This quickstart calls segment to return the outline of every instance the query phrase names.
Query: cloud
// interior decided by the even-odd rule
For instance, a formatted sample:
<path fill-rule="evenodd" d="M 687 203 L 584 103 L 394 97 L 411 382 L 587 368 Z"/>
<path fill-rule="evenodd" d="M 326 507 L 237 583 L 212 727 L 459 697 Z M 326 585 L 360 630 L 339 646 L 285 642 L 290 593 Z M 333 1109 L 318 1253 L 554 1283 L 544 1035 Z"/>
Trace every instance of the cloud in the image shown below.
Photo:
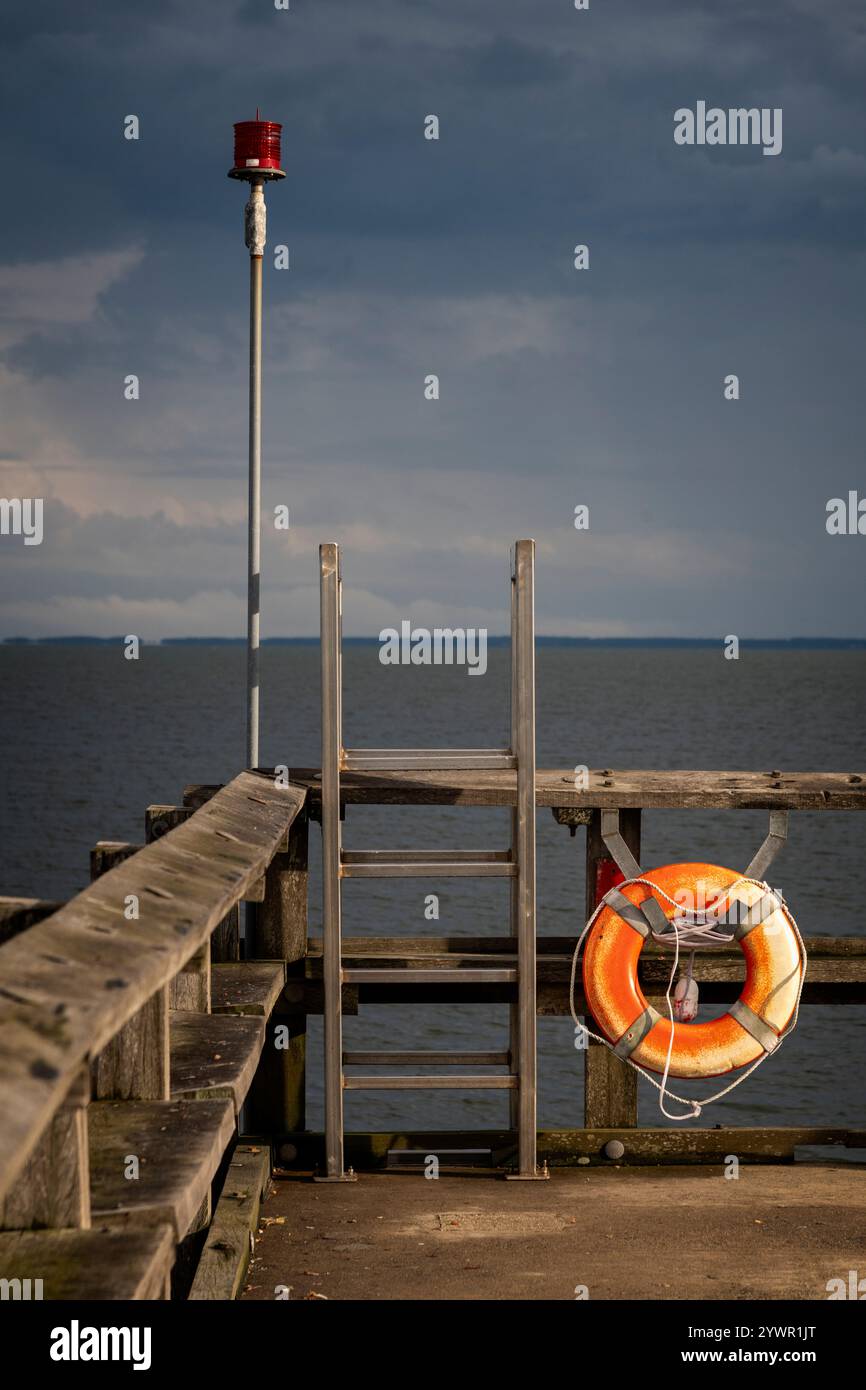
<path fill-rule="evenodd" d="M 290 245 L 291 271 L 265 263 L 265 517 L 277 503 L 291 507 L 290 535 L 265 534 L 265 613 L 270 632 L 316 631 L 316 544 L 334 536 L 345 545 L 349 631 L 379 630 L 385 614 L 473 614 L 504 627 L 503 556 L 515 536 L 535 535 L 539 549 L 539 629 L 551 632 L 862 632 L 862 565 L 855 546 L 830 542 L 822 528 L 825 502 L 863 479 L 859 367 L 866 274 L 860 231 L 866 206 L 862 9 L 855 3 L 633 0 L 579 14 L 566 4 L 336 0 L 277 13 L 267 3 L 161 0 L 138 13 L 102 0 L 85 8 L 49 7 L 7 16 L 8 70 L 0 126 L 15 156 L 17 215 L 0 224 L 0 491 L 46 498 L 47 540 L 35 556 L 0 541 L 2 631 L 145 628 L 150 635 L 242 631 L 245 584 L 247 260 L 241 237 L 243 190 L 226 180 L 233 121 L 256 109 L 283 121 L 286 182 L 268 192 L 270 245 Z M 724 105 L 784 105 L 784 154 L 769 161 L 754 149 L 677 149 L 672 140 L 673 110 L 700 97 Z M 741 401 L 724 403 L 721 382 L 730 371 L 740 375 Z M 130 110 L 141 116 L 141 140 L 124 141 L 121 121 Z M 423 115 L 440 114 L 442 140 L 423 140 Z M 590 245 L 591 270 L 575 272 L 572 247 Z M 591 531 L 574 533 L 573 508 L 590 506 Z M 123 377 L 140 376 L 141 400 L 123 401 Z M 440 375 L 441 400 L 424 401 L 423 379 Z M 255 70 L 236 58 L 256 48 Z"/>
<path fill-rule="evenodd" d="M 50 260 L 0 265 L 0 298 L 3 304 L 3 315 L 0 321 L 0 349 L 4 349 L 34 334 L 75 326 L 80 327 L 92 323 L 102 299 L 113 287 L 141 264 L 144 258 L 143 247 L 133 246 Z"/>

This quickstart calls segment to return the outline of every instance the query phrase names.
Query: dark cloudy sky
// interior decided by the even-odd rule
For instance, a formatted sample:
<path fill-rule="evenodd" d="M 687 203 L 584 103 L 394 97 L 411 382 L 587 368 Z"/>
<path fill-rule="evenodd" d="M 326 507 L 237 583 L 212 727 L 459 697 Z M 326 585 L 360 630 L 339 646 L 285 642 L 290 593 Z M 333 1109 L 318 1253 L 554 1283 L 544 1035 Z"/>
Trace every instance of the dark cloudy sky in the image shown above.
<path fill-rule="evenodd" d="M 85 4 L 3 0 L 1 105 L 5 210 L 0 229 L 0 495 L 45 497 L 45 542 L 38 548 L 0 537 L 0 634 L 242 634 L 245 596 L 247 258 L 242 239 L 243 188 L 227 180 L 233 121 L 261 114 L 284 123 L 285 182 L 269 192 L 269 245 L 288 243 L 292 269 L 278 273 L 266 256 L 265 504 L 291 506 L 291 533 L 265 532 L 264 635 L 317 631 L 317 542 L 343 542 L 347 632 L 373 632 L 404 617 L 429 626 L 473 622 L 504 630 L 507 544 L 518 535 L 538 540 L 538 630 L 552 634 L 864 635 L 865 536 L 829 537 L 824 526 L 828 498 L 866 489 L 864 372 L 866 156 L 866 12 L 861 0 L 598 0 L 582 13 L 568 0 L 293 0 L 285 13 L 268 0 L 90 0 Z M 695 103 L 783 108 L 783 152 L 675 146 L 672 113 Z M 590 245 L 591 270 L 573 270 L 572 247 Z M 141 376 L 141 401 L 122 399 L 126 374 Z M 725 374 L 740 375 L 741 400 L 723 400 Z M 440 402 L 423 400 L 426 374 L 440 374 Z M 590 531 L 573 530 L 574 506 L 590 506 Z M 139 115 L 141 140 L 123 140 L 123 118 Z M 423 140 L 424 116 L 441 120 L 439 143 Z"/>

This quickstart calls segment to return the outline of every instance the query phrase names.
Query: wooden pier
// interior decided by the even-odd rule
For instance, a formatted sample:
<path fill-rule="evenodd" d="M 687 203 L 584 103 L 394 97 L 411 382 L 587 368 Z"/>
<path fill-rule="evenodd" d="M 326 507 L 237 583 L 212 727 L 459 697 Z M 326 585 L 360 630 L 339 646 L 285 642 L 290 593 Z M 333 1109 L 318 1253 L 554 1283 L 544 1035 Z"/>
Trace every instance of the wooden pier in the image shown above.
<path fill-rule="evenodd" d="M 561 1177 L 548 1185 L 494 1189 L 489 1180 L 516 1165 L 516 1132 L 347 1134 L 346 1157 L 362 1181 L 338 1189 L 301 1186 L 324 1162 L 324 1136 L 307 1131 L 304 1114 L 306 1017 L 323 1011 L 322 944 L 307 931 L 307 830 L 321 815 L 320 774 L 296 770 L 288 787 L 268 771 L 244 772 L 227 785 L 188 787 L 181 803 L 147 808 L 143 846 L 105 841 L 93 849 L 90 886 L 67 903 L 0 899 L 0 1203 L 0 1278 L 44 1280 L 45 1298 L 231 1298 L 239 1295 L 274 1166 L 286 1178 L 263 1212 L 318 1206 L 342 1223 L 354 1199 L 372 1223 L 370 1200 L 383 1203 L 381 1184 L 394 1183 L 406 1229 L 413 1155 L 482 1148 L 492 1156 L 485 1177 L 455 1178 L 454 1203 L 465 1210 L 469 1182 L 480 1210 L 539 1211 L 573 1213 L 574 1183 L 595 1182 L 598 1195 L 610 1194 L 612 1138 L 625 1146 L 616 1163 L 637 1194 L 642 1180 L 690 1183 L 732 1154 L 765 1173 L 766 1201 L 783 1201 L 788 1180 L 803 1228 L 808 1203 L 792 1162 L 798 1145 L 866 1148 L 866 1130 L 812 1126 L 673 1130 L 638 1127 L 635 1074 L 600 1046 L 587 1050 L 584 1126 L 537 1134 L 538 1159 Z M 592 771 L 588 788 L 576 790 L 571 770 L 538 770 L 535 801 L 571 830 L 586 828 L 587 904 L 575 904 L 573 937 L 537 939 L 537 1013 L 567 1015 L 570 954 L 606 871 L 600 812 L 616 808 L 628 846 L 639 855 L 641 812 L 667 807 L 785 810 L 866 810 L 866 774 Z M 453 1002 L 452 971 L 466 972 L 459 1002 L 514 1004 L 515 938 L 449 937 L 344 939 L 343 1013 L 350 1014 L 373 1002 Z M 340 783 L 347 816 L 355 804 L 515 806 L 516 774 L 509 770 L 455 771 L 346 771 Z M 807 937 L 810 960 L 803 1004 L 866 1003 L 866 937 Z M 742 977 L 742 956 L 737 949 L 696 959 L 704 997 L 721 1003 L 737 998 Z M 852 1168 L 831 1192 L 823 1168 L 808 1188 L 824 1211 L 849 1210 L 856 1190 L 863 1216 L 863 1173 Z M 423 1184 L 417 1197 L 419 1229 L 449 1208 L 448 1184 Z M 668 958 L 651 946 L 642 955 L 642 987 L 650 996 L 667 982 Z M 850 1259 L 851 1229 L 840 1215 L 837 1233 L 822 1227 L 829 1265 Z M 244 959 L 240 958 L 238 916 L 240 903 L 255 903 Z M 358 1296 L 354 1273 L 337 1278 L 337 1296 Z"/>

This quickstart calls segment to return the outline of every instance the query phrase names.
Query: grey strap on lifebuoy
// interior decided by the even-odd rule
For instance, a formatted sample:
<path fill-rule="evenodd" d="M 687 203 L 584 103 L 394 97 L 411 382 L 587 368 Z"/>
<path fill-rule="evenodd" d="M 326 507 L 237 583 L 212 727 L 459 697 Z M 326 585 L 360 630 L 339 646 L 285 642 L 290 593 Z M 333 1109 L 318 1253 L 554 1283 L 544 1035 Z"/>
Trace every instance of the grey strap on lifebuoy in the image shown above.
<path fill-rule="evenodd" d="M 655 897 L 651 893 L 641 904 L 634 904 L 616 885 L 604 895 L 603 901 L 640 935 L 645 939 L 653 929 L 658 932 L 666 930 L 669 924 L 663 910 Z"/>
<path fill-rule="evenodd" d="M 778 1045 L 780 1041 L 780 1035 L 745 1003 L 741 1000 L 737 1000 L 730 1008 L 728 1012 L 761 1046 L 766 1053 L 772 1052 Z"/>
<path fill-rule="evenodd" d="M 736 903 L 746 909 L 742 914 L 738 913 L 739 920 L 734 931 L 734 939 L 739 942 L 756 927 L 762 925 L 781 905 L 780 901 L 772 891 L 766 891 L 756 900 L 750 904 L 739 893 L 735 893 L 730 900 L 730 904 Z"/>
<path fill-rule="evenodd" d="M 615 1055 L 623 1059 L 630 1057 L 635 1050 L 659 1020 L 662 1016 L 650 1004 L 633 1023 L 612 1049 Z"/>
<path fill-rule="evenodd" d="M 647 937 L 651 930 L 649 922 L 639 907 L 632 903 L 617 887 L 613 887 L 604 896 L 604 902 L 643 938 Z"/>

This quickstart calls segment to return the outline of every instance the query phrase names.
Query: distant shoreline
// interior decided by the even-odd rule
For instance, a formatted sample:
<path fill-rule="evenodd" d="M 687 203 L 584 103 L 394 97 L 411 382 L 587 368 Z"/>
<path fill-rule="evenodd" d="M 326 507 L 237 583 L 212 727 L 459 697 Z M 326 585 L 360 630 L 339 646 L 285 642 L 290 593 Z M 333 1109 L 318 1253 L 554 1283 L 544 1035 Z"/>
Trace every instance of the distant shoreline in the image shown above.
<path fill-rule="evenodd" d="M 537 647 L 612 648 L 719 648 L 724 645 L 725 637 L 678 638 L 674 637 L 583 637 L 549 636 L 539 634 L 536 638 Z M 782 650 L 866 650 L 866 638 L 848 638 L 792 637 L 788 638 L 740 638 L 739 648 Z M 22 637 L 0 638 L 0 646 L 109 646 L 123 643 L 126 639 L 121 635 L 104 638 L 90 635 L 76 635 L 32 638 Z M 245 637 L 190 637 L 141 640 L 145 646 L 243 646 L 247 642 Z M 262 646 L 319 646 L 319 637 L 275 637 L 262 639 Z M 344 646 L 379 645 L 378 636 L 344 637 Z M 510 638 L 504 635 L 488 635 L 488 646 L 508 646 Z"/>

